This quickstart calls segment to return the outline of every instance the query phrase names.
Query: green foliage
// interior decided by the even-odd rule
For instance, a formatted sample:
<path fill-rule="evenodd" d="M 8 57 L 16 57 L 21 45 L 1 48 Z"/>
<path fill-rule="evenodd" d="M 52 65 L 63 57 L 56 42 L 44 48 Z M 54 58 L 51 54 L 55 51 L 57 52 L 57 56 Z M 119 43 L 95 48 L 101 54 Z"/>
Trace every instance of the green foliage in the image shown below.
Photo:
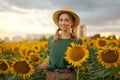
<path fill-rule="evenodd" d="M 69 78 L 65 78 L 63 79 L 58 79 L 61 80 L 71 80 Z"/>
<path fill-rule="evenodd" d="M 44 70 L 40 70 L 36 72 L 27 79 L 24 79 L 18 76 L 19 75 L 14 75 L 10 72 L 9 72 L 6 74 L 0 74 L 0 80 L 45 80 L 46 72 L 48 71 Z"/>
<path fill-rule="evenodd" d="M 37 71 L 28 78 L 29 79 L 24 79 L 18 76 L 17 74 L 15 75 L 10 72 L 5 73 L 7 74 L 2 74 L 1 72 L 0 76 L 0 80 L 45 80 L 46 75 L 47 71 L 48 70 L 39 70 Z M 4 59 L 7 59 L 9 64 L 11 64 L 13 60 L 13 58 L 21 58 L 21 55 L 18 53 L 14 53 L 10 51 L 4 51 L 1 55 L 0 53 L 0 57 L 3 57 L 1 58 L 0 59 L 0 61 Z M 43 62 L 47 55 L 45 50 L 44 49 L 39 52 L 41 57 L 43 58 L 41 59 L 42 61 Z"/>
<path fill-rule="evenodd" d="M 90 38 L 95 39 L 100 38 L 100 34 L 96 34 Z"/>
<path fill-rule="evenodd" d="M 45 80 L 46 75 L 47 71 L 48 70 L 39 70 L 33 74 L 28 80 Z"/>
<path fill-rule="evenodd" d="M 89 47 L 88 49 L 90 53 L 90 57 L 87 62 L 82 65 L 87 69 L 85 71 L 81 69 L 79 75 L 80 79 L 78 80 L 119 80 L 120 79 L 120 75 L 118 74 L 120 70 L 120 67 L 116 67 L 106 68 L 99 63 L 97 57 L 96 58 L 98 49 L 96 48 L 91 48 Z"/>
<path fill-rule="evenodd" d="M 100 64 L 97 58 L 97 53 L 99 50 L 98 48 L 94 47 L 88 47 L 89 53 L 90 53 L 89 56 L 89 60 L 88 58 L 87 62 L 84 63 L 82 67 L 86 68 L 85 69 L 84 71 L 82 68 L 80 68 L 79 73 L 79 78 L 80 76 L 79 80 L 120 80 L 120 66 L 118 67 L 105 68 L 105 67 Z M 5 74 L 0 74 L 0 80 L 45 80 L 46 76 L 47 70 L 38 70 L 27 79 L 24 79 L 20 77 L 16 74 L 17 75 L 14 75 L 10 72 L 9 72 Z M 15 58 L 21 58 L 21 57 L 18 53 L 14 53 L 10 51 L 5 51 L 1 54 L 0 55 L 0 62 L 3 59 L 7 59 L 10 65 L 12 62 L 14 57 Z M 44 61 L 47 56 L 47 51 L 43 49 L 37 53 L 41 54 L 40 55 L 42 62 L 44 62 Z M 115 48 L 113 44 L 111 43 L 106 47 L 112 46 L 112 48 Z M 67 79 L 58 79 L 61 80 L 69 80 L 69 78 L 65 78 Z M 95 38 L 100 37 L 98 36 L 100 35 L 96 35 L 96 36 L 93 37 Z M 68 68 L 72 68 L 71 67 L 73 68 L 73 66 L 69 65 Z M 75 71 L 77 72 L 76 68 Z M 120 47 L 120 45 L 117 46 Z"/>

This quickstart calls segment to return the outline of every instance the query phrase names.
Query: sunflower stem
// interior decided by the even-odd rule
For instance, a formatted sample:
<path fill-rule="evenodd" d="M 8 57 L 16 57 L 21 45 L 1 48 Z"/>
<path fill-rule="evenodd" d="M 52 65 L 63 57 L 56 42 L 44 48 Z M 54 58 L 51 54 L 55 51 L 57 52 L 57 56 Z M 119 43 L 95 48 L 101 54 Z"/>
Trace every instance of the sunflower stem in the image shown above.
<path fill-rule="evenodd" d="M 79 80 L 79 75 L 80 67 L 77 67 L 77 80 Z"/>

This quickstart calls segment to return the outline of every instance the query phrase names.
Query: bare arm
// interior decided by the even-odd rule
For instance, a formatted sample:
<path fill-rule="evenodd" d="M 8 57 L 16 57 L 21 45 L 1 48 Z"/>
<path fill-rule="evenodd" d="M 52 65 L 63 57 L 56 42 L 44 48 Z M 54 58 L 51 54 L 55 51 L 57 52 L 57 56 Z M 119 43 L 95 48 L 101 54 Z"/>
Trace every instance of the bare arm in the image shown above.
<path fill-rule="evenodd" d="M 47 68 L 49 61 L 50 57 L 48 55 L 47 57 L 47 61 L 46 59 L 45 63 L 39 65 L 36 69 L 36 70 L 43 69 Z"/>

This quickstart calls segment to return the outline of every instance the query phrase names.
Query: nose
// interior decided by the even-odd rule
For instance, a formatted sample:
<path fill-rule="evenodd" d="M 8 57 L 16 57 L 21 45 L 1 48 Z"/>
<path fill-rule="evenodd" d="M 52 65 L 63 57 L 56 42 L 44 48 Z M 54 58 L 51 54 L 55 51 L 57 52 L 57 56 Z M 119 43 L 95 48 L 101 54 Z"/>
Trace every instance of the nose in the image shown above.
<path fill-rule="evenodd" d="M 65 21 L 64 20 L 60 23 L 63 25 L 65 25 Z"/>

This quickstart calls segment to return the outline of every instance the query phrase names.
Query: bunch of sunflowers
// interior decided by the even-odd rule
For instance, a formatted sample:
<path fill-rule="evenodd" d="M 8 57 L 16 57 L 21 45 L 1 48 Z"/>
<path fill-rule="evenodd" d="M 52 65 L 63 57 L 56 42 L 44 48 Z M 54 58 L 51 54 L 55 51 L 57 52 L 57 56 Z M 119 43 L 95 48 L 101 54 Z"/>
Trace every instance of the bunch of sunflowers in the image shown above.
<path fill-rule="evenodd" d="M 86 38 L 81 39 L 83 40 L 83 44 L 82 45 L 73 43 L 71 43 L 71 47 L 68 47 L 67 51 L 66 52 L 65 59 L 70 65 L 70 66 L 74 67 L 74 68 L 76 71 L 77 76 L 77 80 L 115 80 L 120 79 L 120 40 L 116 39 L 99 38 L 96 39 Z"/>
<path fill-rule="evenodd" d="M 82 45 L 74 43 L 74 42 L 71 43 L 71 47 L 68 47 L 65 53 L 65 60 L 70 64 L 67 68 L 72 67 L 75 69 L 77 76 L 77 80 L 119 80 L 120 78 L 120 39 L 115 39 L 99 38 L 95 39 L 89 38 L 83 38 L 83 43 Z M 35 68 L 38 64 L 43 63 L 46 61 L 46 52 L 48 44 L 48 42 L 46 41 L 28 41 L 24 42 L 20 42 L 8 43 L 4 42 L 0 43 L 0 78 L 3 80 L 45 80 L 45 78 L 47 70 L 45 70 L 35 71 Z"/>
<path fill-rule="evenodd" d="M 36 72 L 35 69 L 36 66 L 41 63 L 45 61 L 45 52 L 47 49 L 47 43 L 48 45 L 47 41 L 41 41 L 43 42 L 35 41 L 30 41 L 26 42 L 20 42 L 8 43 L 4 42 L 6 43 L 1 43 L 0 46 L 0 78 L 2 78 L 4 80 L 31 80 L 29 79 L 33 80 L 34 79 L 30 77 L 34 77 Z M 43 55 L 44 53 L 44 57 Z"/>

